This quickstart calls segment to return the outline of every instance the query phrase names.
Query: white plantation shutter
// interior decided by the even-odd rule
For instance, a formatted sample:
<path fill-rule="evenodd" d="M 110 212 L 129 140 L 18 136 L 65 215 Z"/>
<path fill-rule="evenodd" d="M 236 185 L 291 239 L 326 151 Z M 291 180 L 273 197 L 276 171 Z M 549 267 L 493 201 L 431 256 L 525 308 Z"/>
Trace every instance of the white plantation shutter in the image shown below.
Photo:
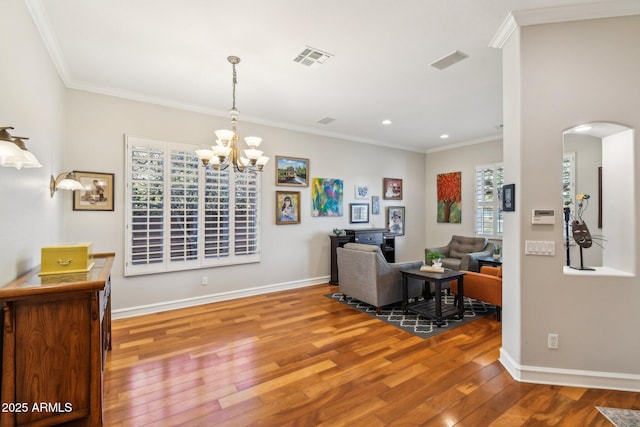
<path fill-rule="evenodd" d="M 169 254 L 171 262 L 198 261 L 199 197 L 199 181 L 198 158 L 191 146 L 180 148 L 173 148 L 170 152 L 170 173 L 169 177 L 170 199 L 170 250 Z"/>
<path fill-rule="evenodd" d="M 126 136 L 126 170 L 127 202 L 125 248 L 127 256 L 125 263 L 125 275 L 133 275 L 253 262 L 260 261 L 259 241 L 260 229 L 260 175 L 254 172 L 236 173 L 230 170 L 220 171 L 201 167 L 195 152 L 197 146 Z"/>
<path fill-rule="evenodd" d="M 217 171 L 213 169 L 207 168 L 205 173 L 204 200 L 205 204 L 204 221 L 204 254 L 205 258 L 221 258 L 228 257 L 230 253 L 230 189 L 229 170 Z"/>
<path fill-rule="evenodd" d="M 235 211 L 235 255 L 252 255 L 257 253 L 258 237 L 258 220 L 257 215 L 258 211 L 257 176 L 257 172 L 251 172 L 240 175 L 237 175 L 235 181 L 235 198 L 236 202 Z"/>
<path fill-rule="evenodd" d="M 485 165 L 476 167 L 475 176 L 475 229 L 476 235 L 491 238 L 498 238 L 502 236 L 503 230 L 503 218 L 501 194 L 503 183 L 503 169 L 501 165 L 497 164 Z"/>
<path fill-rule="evenodd" d="M 131 139 L 129 143 L 126 170 L 128 207 L 126 232 L 127 236 L 125 245 L 129 259 L 128 266 L 140 272 L 148 272 L 163 271 L 165 259 L 164 178 L 165 173 L 164 152 L 164 147 L 156 142 Z"/>

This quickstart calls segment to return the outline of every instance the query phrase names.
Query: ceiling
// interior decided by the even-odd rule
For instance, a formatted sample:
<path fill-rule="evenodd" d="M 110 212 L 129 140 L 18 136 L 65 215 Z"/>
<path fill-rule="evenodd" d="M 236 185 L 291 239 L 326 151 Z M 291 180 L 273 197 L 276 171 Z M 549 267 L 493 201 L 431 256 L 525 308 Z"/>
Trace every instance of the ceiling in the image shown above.
<path fill-rule="evenodd" d="M 488 46 L 511 11 L 589 3 L 593 0 L 335 0 L 226 0 L 26 0 L 34 20 L 67 87 L 225 116 L 232 103 L 232 69 L 226 58 L 230 55 L 239 56 L 237 106 L 240 111 L 239 133 L 245 121 L 424 152 L 445 145 L 496 139 L 501 137 L 502 111 L 501 50 Z M 307 67 L 293 60 L 308 46 L 332 55 L 323 64 Z M 469 57 L 441 71 L 429 64 L 457 50 Z M 318 123 L 323 118 L 336 119 L 327 124 Z M 392 120 L 390 125 L 381 124 L 384 119 Z"/>

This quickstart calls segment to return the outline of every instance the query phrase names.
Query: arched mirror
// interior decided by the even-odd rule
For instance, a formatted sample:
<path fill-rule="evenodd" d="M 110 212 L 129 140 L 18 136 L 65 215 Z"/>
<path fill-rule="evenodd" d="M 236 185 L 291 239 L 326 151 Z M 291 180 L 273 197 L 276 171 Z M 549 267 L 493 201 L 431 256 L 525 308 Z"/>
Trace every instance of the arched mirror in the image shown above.
<path fill-rule="evenodd" d="M 635 202 L 634 131 L 626 126 L 604 122 L 593 122 L 574 127 L 563 133 L 563 195 L 564 207 L 563 238 L 565 242 L 565 273 L 603 274 L 614 275 L 635 275 Z"/>

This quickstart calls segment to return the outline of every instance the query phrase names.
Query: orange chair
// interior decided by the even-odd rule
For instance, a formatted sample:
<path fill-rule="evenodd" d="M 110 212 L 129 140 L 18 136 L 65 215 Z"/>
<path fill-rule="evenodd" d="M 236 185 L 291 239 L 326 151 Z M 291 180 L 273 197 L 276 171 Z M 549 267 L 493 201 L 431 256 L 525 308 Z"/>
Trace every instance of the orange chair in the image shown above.
<path fill-rule="evenodd" d="M 498 267 L 482 266 L 480 273 L 476 272 L 465 271 L 464 282 L 464 296 L 491 304 L 496 306 L 496 319 L 501 322 L 502 290 L 502 267 Z M 455 295 L 457 301 L 457 281 L 451 281 L 451 292 Z"/>

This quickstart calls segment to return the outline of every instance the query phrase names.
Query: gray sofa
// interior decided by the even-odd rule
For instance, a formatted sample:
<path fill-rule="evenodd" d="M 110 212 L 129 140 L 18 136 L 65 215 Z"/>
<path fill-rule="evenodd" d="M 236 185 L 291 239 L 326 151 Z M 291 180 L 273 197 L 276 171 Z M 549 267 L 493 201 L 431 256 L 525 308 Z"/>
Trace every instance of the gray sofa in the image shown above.
<path fill-rule="evenodd" d="M 462 270 L 478 272 L 479 270 L 477 259 L 481 257 L 492 257 L 494 244 L 489 242 L 486 237 L 467 237 L 454 235 L 447 246 L 425 249 L 425 263 L 428 258 L 429 252 L 438 250 L 446 256 L 440 260 L 442 260 L 443 267 L 455 270 Z"/>
<path fill-rule="evenodd" d="M 375 306 L 379 313 L 381 307 L 402 301 L 402 277 L 399 269 L 420 268 L 422 261 L 398 263 L 387 263 L 379 246 L 354 243 L 347 243 L 341 248 L 336 249 L 339 274 L 339 290 L 345 295 Z M 422 294 L 422 282 L 410 278 L 408 285 L 408 297 L 415 297 Z"/>

